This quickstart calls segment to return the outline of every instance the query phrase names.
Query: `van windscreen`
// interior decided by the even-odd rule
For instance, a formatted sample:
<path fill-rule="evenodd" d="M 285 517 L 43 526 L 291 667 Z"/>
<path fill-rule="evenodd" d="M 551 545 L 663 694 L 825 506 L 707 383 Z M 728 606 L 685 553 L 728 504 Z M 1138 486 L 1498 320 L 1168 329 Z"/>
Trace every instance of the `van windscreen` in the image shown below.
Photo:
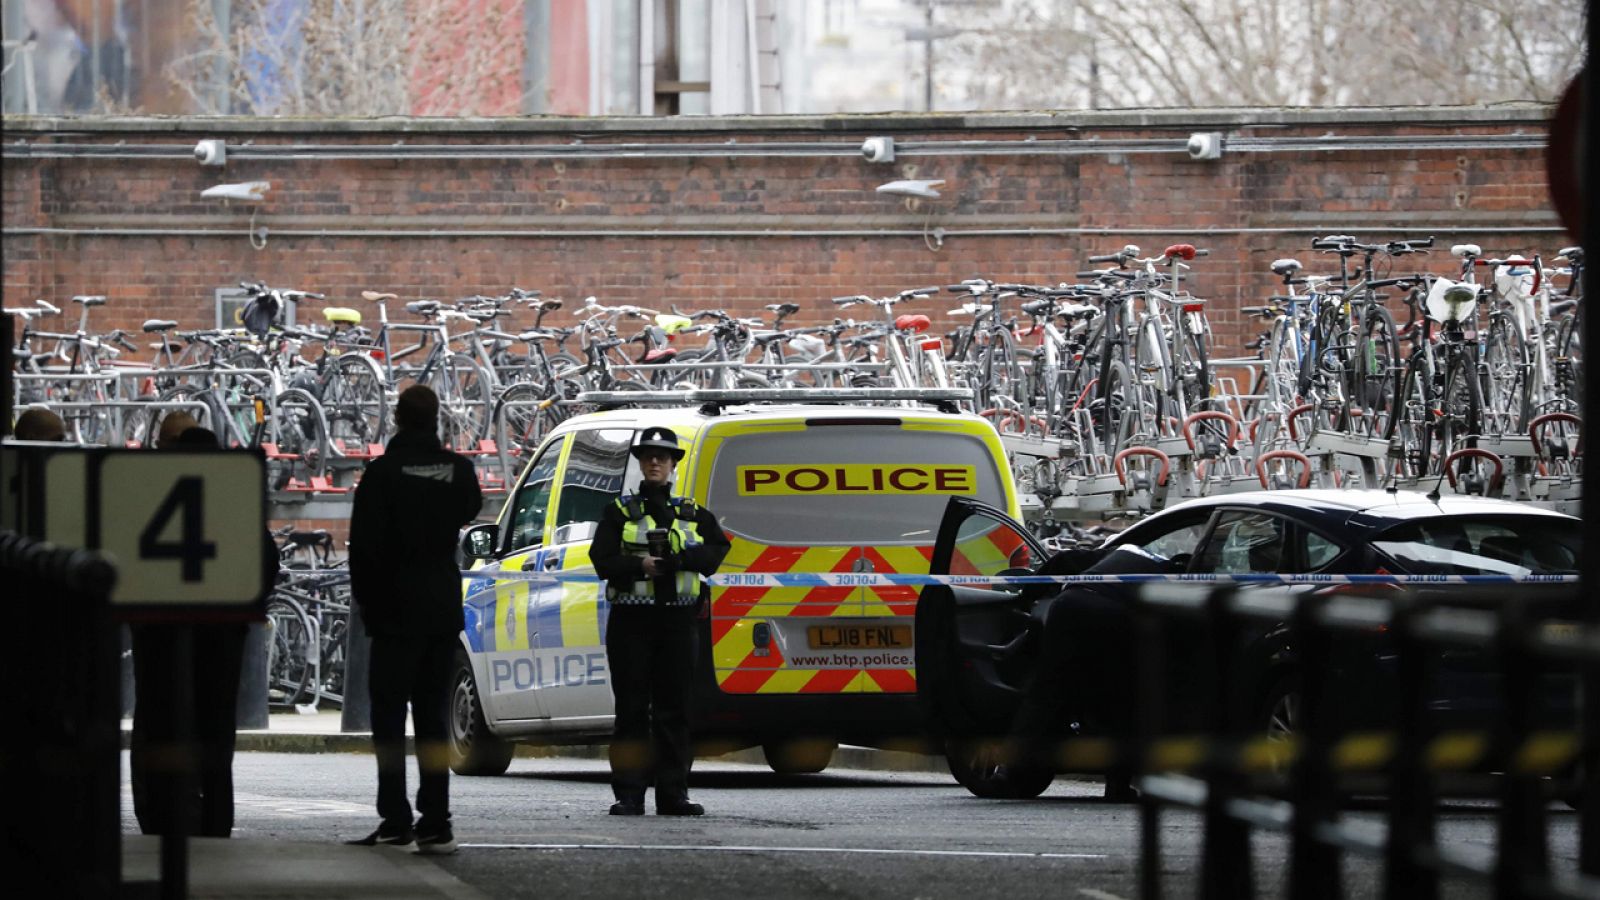
<path fill-rule="evenodd" d="M 770 545 L 931 544 L 949 496 L 969 496 L 1004 509 L 1007 502 L 993 455 L 979 438 L 962 434 L 867 424 L 847 426 L 831 425 L 803 430 L 732 435 L 722 445 L 713 466 L 707 502 L 726 529 L 746 539 Z"/>

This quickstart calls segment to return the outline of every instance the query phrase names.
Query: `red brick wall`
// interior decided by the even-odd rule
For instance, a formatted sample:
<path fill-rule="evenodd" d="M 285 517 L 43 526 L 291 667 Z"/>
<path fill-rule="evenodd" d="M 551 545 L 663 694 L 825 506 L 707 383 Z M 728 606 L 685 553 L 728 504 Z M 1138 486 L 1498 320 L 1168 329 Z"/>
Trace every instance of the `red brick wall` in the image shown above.
<path fill-rule="evenodd" d="M 1478 135 L 1543 134 L 1545 109 L 1513 109 L 1415 112 L 1245 111 L 1078 116 L 876 117 L 644 120 L 405 121 L 396 123 L 146 120 L 117 123 L 7 119 L 4 138 L 4 303 L 104 292 L 112 301 L 96 313 L 95 327 L 132 326 L 149 317 L 175 318 L 188 328 L 212 324 L 213 289 L 247 279 L 327 293 L 331 302 L 360 307 L 362 288 L 437 299 L 522 286 L 569 299 L 688 309 L 719 307 L 755 315 L 766 302 L 795 301 L 806 310 L 800 321 L 832 318 L 831 295 L 890 292 L 977 276 L 1034 283 L 1069 281 L 1089 256 L 1136 242 L 1152 255 L 1170 242 L 1189 241 L 1213 251 L 1196 264 L 1192 288 L 1208 299 L 1222 354 L 1238 352 L 1248 332 L 1237 310 L 1274 291 L 1269 261 L 1293 254 L 1316 270 L 1312 234 L 1357 231 L 1373 239 L 1437 235 L 1441 248 L 1470 239 L 1488 252 L 1553 252 L 1566 243 L 1547 201 L 1542 148 L 1487 147 Z M 901 143 L 1083 139 L 1163 141 L 1140 152 L 902 155 L 895 165 L 869 165 L 855 156 L 513 159 L 251 159 L 243 143 L 333 146 L 412 144 L 567 145 L 796 142 L 850 148 L 874 134 L 893 134 Z M 1222 130 L 1229 138 L 1461 136 L 1470 148 L 1265 152 L 1229 149 L 1219 161 L 1193 161 L 1174 149 L 1197 130 Z M 215 184 L 259 179 L 274 183 L 256 221 L 270 230 L 264 251 L 247 242 L 248 208 L 200 200 L 200 191 Z M 38 158 L 19 151 L 17 143 L 158 145 L 179 158 Z M 944 178 L 943 197 L 912 208 L 872 188 L 900 177 Z M 227 169 L 201 168 L 185 155 L 202 137 L 227 137 L 231 154 Z M 517 231 L 519 235 L 383 236 L 375 231 Z M 929 251 L 920 233 L 925 224 L 948 231 L 942 250 Z M 1068 234 L 972 235 L 964 231 L 1048 229 L 1078 229 Z M 942 316 L 950 301 L 936 297 L 911 309 Z M 1424 264 L 1448 272 L 1451 263 L 1443 249 Z M 715 237 L 680 234 L 684 230 L 739 232 Z M 909 234 L 817 235 L 818 230 Z M 661 236 L 595 234 L 656 229 Z M 106 234 L 118 230 L 166 230 L 168 234 Z"/>

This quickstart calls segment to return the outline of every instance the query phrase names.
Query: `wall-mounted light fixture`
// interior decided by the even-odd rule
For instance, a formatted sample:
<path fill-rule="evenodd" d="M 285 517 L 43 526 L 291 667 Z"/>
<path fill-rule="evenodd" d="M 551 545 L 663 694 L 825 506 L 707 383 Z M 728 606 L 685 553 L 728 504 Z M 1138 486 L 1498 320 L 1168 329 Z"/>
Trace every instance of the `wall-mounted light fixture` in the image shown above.
<path fill-rule="evenodd" d="M 936 188 L 946 182 L 941 179 L 904 179 L 886 183 L 877 187 L 876 193 L 903 197 L 907 211 L 915 212 L 921 201 L 937 199 L 942 196 Z M 925 215 L 923 233 L 925 245 L 933 252 L 942 249 L 945 232 L 942 227 L 930 229 L 932 209 L 930 207 Z"/>
<path fill-rule="evenodd" d="M 258 231 L 256 227 L 256 217 L 261 203 L 265 200 L 267 192 L 271 189 L 271 183 L 266 181 L 252 181 L 239 183 L 220 184 L 202 191 L 200 196 L 204 199 L 216 199 L 230 205 L 235 201 L 251 204 L 252 207 L 247 235 L 255 249 L 264 249 L 267 242 L 267 230 L 264 225 Z"/>

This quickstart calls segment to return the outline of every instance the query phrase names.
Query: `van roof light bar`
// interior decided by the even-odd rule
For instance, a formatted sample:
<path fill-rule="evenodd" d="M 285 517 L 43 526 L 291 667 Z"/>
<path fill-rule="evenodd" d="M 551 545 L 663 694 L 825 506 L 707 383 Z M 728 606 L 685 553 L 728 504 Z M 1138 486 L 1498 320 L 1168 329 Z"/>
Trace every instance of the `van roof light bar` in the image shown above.
<path fill-rule="evenodd" d="M 958 403 L 972 401 L 975 392 L 968 388 L 752 388 L 748 389 L 705 389 L 666 391 L 592 391 L 580 393 L 575 402 L 607 406 L 687 406 L 699 404 L 707 415 L 717 415 L 725 406 L 762 403 L 794 403 L 798 404 L 902 402 L 908 401 L 933 404 L 940 411 L 951 413 L 959 412 Z"/>

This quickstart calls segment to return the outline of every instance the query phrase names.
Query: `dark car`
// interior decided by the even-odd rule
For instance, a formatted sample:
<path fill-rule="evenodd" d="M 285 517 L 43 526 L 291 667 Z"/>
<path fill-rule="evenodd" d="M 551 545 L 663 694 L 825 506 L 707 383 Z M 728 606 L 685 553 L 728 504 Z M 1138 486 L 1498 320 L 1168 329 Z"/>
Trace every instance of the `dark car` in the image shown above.
<path fill-rule="evenodd" d="M 1098 548 L 1050 554 L 1027 529 L 998 510 L 958 497 L 949 502 L 934 549 L 931 573 L 964 575 L 1047 574 L 1576 574 L 1579 554 L 1579 519 L 1524 504 L 1393 491 L 1286 490 L 1225 495 L 1176 504 L 1114 536 Z M 1016 755 L 1027 748 L 1058 747 L 1076 736 L 1126 735 L 1134 730 L 1136 657 L 1152 649 L 1134 638 L 1134 584 L 999 585 L 925 587 L 918 605 L 916 631 L 919 698 L 933 736 L 943 741 L 953 776 L 979 797 L 1030 797 L 1044 791 L 1061 767 L 1060 755 Z M 1265 733 L 1296 731 L 1302 674 L 1292 631 L 1284 621 L 1247 625 L 1231 660 L 1244 690 L 1232 702 Z M 1379 628 L 1371 634 L 1339 639 L 1331 666 L 1334 718 L 1345 729 L 1393 726 L 1393 647 Z M 1484 727 L 1498 707 L 1498 677 L 1488 653 L 1454 650 L 1441 654 L 1428 702 L 1437 728 Z M 1201 624 L 1175 618 L 1164 628 L 1158 646 L 1163 674 L 1162 728 L 1172 734 L 1201 729 Z M 1432 592 L 1424 601 L 1490 607 L 1511 601 L 1537 605 L 1541 617 L 1575 618 L 1576 589 L 1561 584 L 1513 592 L 1502 585 L 1488 591 L 1456 586 Z M 1569 673 L 1553 675 L 1541 715 L 1571 725 L 1574 681 Z"/>

